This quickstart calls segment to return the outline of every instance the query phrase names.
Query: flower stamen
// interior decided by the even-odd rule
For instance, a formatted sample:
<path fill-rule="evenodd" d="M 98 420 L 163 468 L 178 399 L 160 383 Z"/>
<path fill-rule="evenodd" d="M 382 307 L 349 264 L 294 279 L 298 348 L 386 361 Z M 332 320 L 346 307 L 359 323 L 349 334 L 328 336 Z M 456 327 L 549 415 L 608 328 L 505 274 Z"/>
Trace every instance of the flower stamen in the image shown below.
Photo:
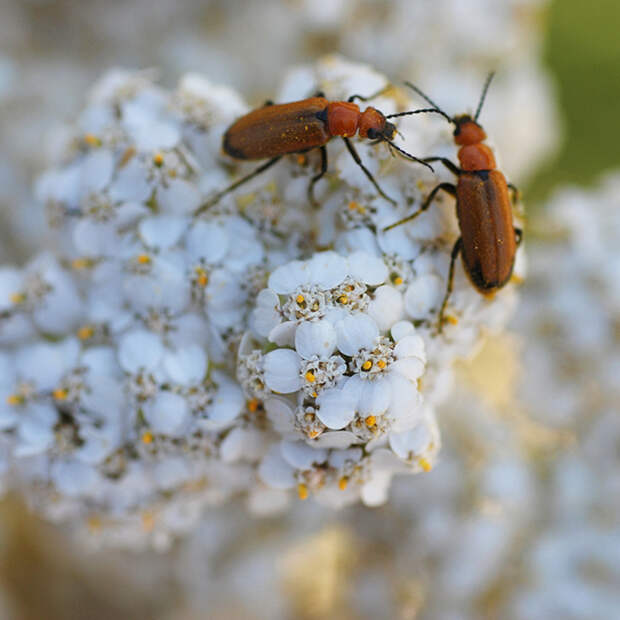
<path fill-rule="evenodd" d="M 7 404 L 12 406 L 16 406 L 24 403 L 24 399 L 25 400 L 23 396 L 19 394 L 10 394 L 6 399 Z"/>
<path fill-rule="evenodd" d="M 307 485 L 303 483 L 299 483 L 297 487 L 297 491 L 298 493 L 299 499 L 304 500 L 308 498 L 309 493 Z"/>

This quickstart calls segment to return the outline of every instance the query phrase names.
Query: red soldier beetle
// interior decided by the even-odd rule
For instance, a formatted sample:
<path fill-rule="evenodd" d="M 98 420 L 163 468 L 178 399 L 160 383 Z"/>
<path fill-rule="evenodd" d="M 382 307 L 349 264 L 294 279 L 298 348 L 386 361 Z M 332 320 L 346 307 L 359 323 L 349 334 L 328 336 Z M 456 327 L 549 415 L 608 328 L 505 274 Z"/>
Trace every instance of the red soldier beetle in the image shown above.
<path fill-rule="evenodd" d="M 268 159 L 264 164 L 218 193 L 197 209 L 196 214 L 200 214 L 216 203 L 224 196 L 272 166 L 285 155 L 305 152 L 318 148 L 321 154 L 321 169 L 310 181 L 308 188 L 308 200 L 315 207 L 314 186 L 327 171 L 327 150 L 325 145 L 334 137 L 341 137 L 354 160 L 374 186 L 379 195 L 393 204 L 397 204 L 381 188 L 371 173 L 364 165 L 350 139 L 357 134 L 375 142 L 385 142 L 388 146 L 407 158 L 433 169 L 430 164 L 419 159 L 394 144 L 393 139 L 397 132 L 396 127 L 388 119 L 399 114 L 385 115 L 374 107 L 368 107 L 362 112 L 354 100 L 367 101 L 376 97 L 385 91 L 387 87 L 370 96 L 353 95 L 346 101 L 328 101 L 321 92 L 313 97 L 295 102 L 283 104 L 266 103 L 264 107 L 252 111 L 235 121 L 224 134 L 222 146 L 225 153 L 233 158 L 244 161 Z M 417 113 L 428 110 L 419 110 L 411 113 Z"/>
<path fill-rule="evenodd" d="M 452 248 L 447 288 L 440 308 L 438 320 L 438 331 L 442 332 L 445 311 L 453 286 L 455 259 L 461 254 L 464 269 L 474 287 L 484 296 L 491 296 L 510 280 L 514 266 L 516 251 L 522 239 L 522 230 L 513 226 L 511 201 L 508 189 L 513 189 L 516 198 L 517 190 L 513 185 L 507 183 L 503 174 L 497 169 L 493 152 L 484 142 L 487 136 L 478 120 L 489 86 L 494 74 L 490 73 L 486 80 L 474 117 L 466 114 L 451 118 L 432 100 L 418 88 L 409 82 L 404 83 L 425 99 L 433 108 L 425 111 L 438 113 L 455 126 L 454 135 L 455 144 L 459 146 L 458 156 L 460 167 L 444 157 L 427 157 L 422 159 L 426 162 L 439 161 L 458 177 L 457 184 L 441 183 L 433 189 L 416 212 L 386 227 L 384 232 L 412 220 L 429 208 L 438 192 L 442 190 L 456 198 L 456 210 L 461 234 Z M 394 116 L 405 116 L 411 112 L 404 112 Z"/>

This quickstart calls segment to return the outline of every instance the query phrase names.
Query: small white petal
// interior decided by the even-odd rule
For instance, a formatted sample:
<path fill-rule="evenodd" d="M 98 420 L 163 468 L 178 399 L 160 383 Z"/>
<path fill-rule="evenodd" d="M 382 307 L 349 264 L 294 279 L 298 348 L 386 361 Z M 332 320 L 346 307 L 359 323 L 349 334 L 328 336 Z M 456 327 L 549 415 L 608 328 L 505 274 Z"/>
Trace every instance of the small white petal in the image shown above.
<path fill-rule="evenodd" d="M 388 499 L 388 493 L 392 477 L 392 472 L 388 471 L 378 471 L 373 473 L 370 479 L 362 486 L 360 495 L 363 503 L 367 506 L 373 507 L 382 505 L 386 503 Z"/>
<path fill-rule="evenodd" d="M 180 395 L 169 392 L 160 392 L 152 402 L 147 403 L 144 407 L 144 415 L 151 429 L 155 432 L 174 436 L 182 434 L 185 430 L 189 421 L 190 417 L 189 409 L 186 400 Z"/>
<path fill-rule="evenodd" d="M 282 456 L 293 468 L 305 470 L 309 469 L 314 465 L 318 465 L 324 463 L 327 457 L 327 451 L 324 449 L 316 449 L 309 446 L 305 443 L 301 441 L 291 442 L 293 441 L 281 441 L 280 448 Z"/>
<path fill-rule="evenodd" d="M 178 127 L 172 123 L 164 122 L 159 122 L 153 119 L 145 119 L 144 121 L 129 124 L 128 131 L 130 135 L 136 144 L 137 149 L 142 152 L 148 152 L 173 149 L 180 139 L 180 133 Z"/>
<path fill-rule="evenodd" d="M 316 401 L 319 407 L 317 414 L 322 423 L 330 429 L 341 429 L 347 426 L 355 417 L 357 400 L 357 396 L 349 390 L 345 387 L 338 387 L 326 390 L 320 394 Z"/>
<path fill-rule="evenodd" d="M 127 372 L 134 373 L 141 369 L 152 370 L 157 367 L 164 354 L 164 348 L 159 337 L 152 333 L 145 330 L 137 330 L 125 334 L 121 339 L 119 345 L 119 362 L 122 368 Z"/>
<path fill-rule="evenodd" d="M 353 278 L 367 284 L 377 286 L 385 282 L 388 276 L 388 271 L 387 267 L 382 259 L 365 252 L 356 252 L 348 257 L 349 273 Z"/>
<path fill-rule="evenodd" d="M 424 340 L 419 334 L 412 333 L 399 340 L 394 349 L 395 358 L 402 359 L 408 357 L 415 357 L 425 362 L 426 360 L 426 356 Z"/>
<path fill-rule="evenodd" d="M 111 152 L 103 149 L 98 149 L 88 153 L 81 162 L 79 184 L 81 190 L 80 193 L 82 196 L 92 192 L 98 192 L 105 188 L 111 180 L 114 167 L 114 158 Z"/>
<path fill-rule="evenodd" d="M 185 180 L 176 178 L 169 181 L 167 187 L 158 187 L 157 200 L 162 212 L 183 215 L 188 215 L 193 213 L 199 206 L 202 200 L 202 197 L 197 187 L 193 184 Z"/>
<path fill-rule="evenodd" d="M 419 423 L 411 429 L 400 433 L 396 432 L 390 433 L 389 440 L 389 444 L 392 450 L 402 459 L 408 459 L 413 456 L 421 454 L 426 451 L 433 440 L 433 435 L 426 423 Z"/>
<path fill-rule="evenodd" d="M 396 323 L 401 319 L 404 313 L 404 304 L 403 295 L 392 286 L 382 286 L 377 288 L 373 295 L 373 299 L 368 306 L 368 313 L 375 321 L 381 331 L 387 331 Z"/>
<path fill-rule="evenodd" d="M 261 433 L 255 429 L 247 428 L 233 428 L 222 441 L 220 445 L 220 457 L 226 463 L 230 463 L 244 461 L 254 461 L 261 456 L 259 452 L 263 449 Z"/>
<path fill-rule="evenodd" d="M 363 452 L 361 448 L 351 448 L 349 449 L 335 450 L 330 453 L 329 459 L 329 463 L 332 467 L 339 468 L 343 467 L 346 463 L 357 463 L 363 458 Z M 332 434 L 343 434 L 346 432 L 333 432 Z"/>
<path fill-rule="evenodd" d="M 110 196 L 114 201 L 121 202 L 135 202 L 139 203 L 144 202 L 148 199 L 151 193 L 151 187 L 146 178 L 146 170 L 144 166 L 138 159 L 134 157 L 118 172 L 115 179 L 111 185 L 109 192 Z"/>
<path fill-rule="evenodd" d="M 361 416 L 376 415 L 382 415 L 387 409 L 390 404 L 391 398 L 391 387 L 389 382 L 384 378 L 378 378 L 374 380 L 366 380 L 362 379 L 358 376 L 352 376 L 347 383 L 347 389 L 358 395 L 357 406 L 357 411 Z"/>
<path fill-rule="evenodd" d="M 227 252 L 229 247 L 229 238 L 224 226 L 217 222 L 197 221 L 190 229 L 187 235 L 186 246 L 190 258 L 196 261 L 203 259 L 206 263 L 211 264 L 217 263 L 223 259 Z"/>
<path fill-rule="evenodd" d="M 328 431 L 330 432 L 325 432 L 315 439 L 310 441 L 312 446 L 314 446 L 329 449 L 335 449 L 339 450 L 347 448 L 358 441 L 354 433 L 347 431 Z M 330 455 L 330 465 L 331 463 L 331 457 Z"/>
<path fill-rule="evenodd" d="M 74 228 L 73 235 L 73 240 L 76 250 L 81 256 L 88 257 L 110 256 L 115 254 L 120 241 L 114 224 L 110 222 L 99 222 L 88 219 L 81 219 Z"/>
<path fill-rule="evenodd" d="M 347 277 L 348 267 L 347 260 L 334 252 L 323 252 L 314 255 L 308 263 L 309 279 L 309 283 L 317 285 L 324 289 L 329 289 L 337 286 Z"/>
<path fill-rule="evenodd" d="M 273 397 L 265 400 L 264 405 L 267 417 L 273 426 L 275 431 L 281 434 L 291 433 L 295 430 L 293 409 L 287 401 L 282 398 Z"/>
<path fill-rule="evenodd" d="M 205 351 L 196 345 L 190 345 L 165 354 L 163 362 L 165 369 L 172 381 L 181 385 L 186 386 L 199 383 L 205 377 L 208 361 Z"/>
<path fill-rule="evenodd" d="M 389 379 L 392 389 L 392 398 L 388 413 L 393 418 L 394 422 L 392 427 L 394 431 L 402 431 L 413 427 L 420 420 L 422 400 L 416 385 L 398 373 L 394 372 L 389 374 Z"/>
<path fill-rule="evenodd" d="M 184 232 L 186 225 L 186 219 L 170 216 L 155 216 L 142 219 L 138 227 L 139 233 L 146 246 L 155 249 L 163 249 L 168 248 L 176 244 Z"/>
<path fill-rule="evenodd" d="M 268 336 L 269 341 L 272 342 L 281 347 L 285 347 L 294 346 L 296 330 L 297 330 L 297 323 L 294 321 L 285 321 L 275 326 L 269 333 Z"/>
<path fill-rule="evenodd" d="M 343 354 L 351 356 L 355 355 L 361 348 L 372 349 L 379 334 L 378 328 L 374 320 L 370 316 L 359 313 L 344 318 L 336 324 L 338 348 Z"/>
<path fill-rule="evenodd" d="M 425 365 L 424 361 L 416 357 L 410 357 L 397 360 L 391 365 L 391 371 L 398 373 L 410 381 L 414 381 L 423 375 L 425 370 Z"/>
<path fill-rule="evenodd" d="M 300 356 L 305 359 L 308 359 L 315 355 L 322 359 L 328 358 L 334 350 L 337 338 L 335 329 L 329 321 L 325 320 L 310 322 L 305 322 L 298 326 L 295 335 L 295 347 Z"/>
<path fill-rule="evenodd" d="M 241 412 L 245 405 L 245 399 L 242 391 L 238 383 L 231 381 L 225 374 L 213 372 L 213 379 L 220 385 L 208 410 L 208 418 L 203 425 L 209 429 L 222 429 L 228 427 Z"/>
<path fill-rule="evenodd" d="M 301 285 L 308 283 L 309 279 L 309 273 L 307 264 L 301 261 L 293 261 L 275 269 L 270 276 L 268 282 L 268 286 L 278 294 L 289 294 L 293 292 Z"/>
<path fill-rule="evenodd" d="M 69 497 L 76 497 L 82 495 L 90 495 L 100 482 L 99 477 L 95 469 L 89 465 L 75 461 L 69 462 L 60 461 L 52 464 L 50 475 L 57 490 L 61 493 Z"/>
<path fill-rule="evenodd" d="M 294 487 L 296 482 L 294 474 L 294 469 L 286 462 L 282 456 L 278 446 L 275 446 L 262 460 L 258 468 L 258 474 L 262 481 L 271 487 L 278 489 L 289 489 Z"/>
<path fill-rule="evenodd" d="M 391 327 L 391 335 L 395 342 L 397 342 L 408 335 L 414 332 L 415 328 L 411 322 L 407 321 L 399 321 Z"/>
<path fill-rule="evenodd" d="M 405 295 L 405 308 L 408 315 L 414 319 L 419 319 L 428 318 L 429 314 L 434 310 L 438 310 L 440 306 L 444 287 L 442 280 L 437 276 L 433 274 L 425 274 L 420 276 L 409 286 Z"/>
<path fill-rule="evenodd" d="M 274 328 L 281 323 L 282 318 L 280 314 L 280 305 L 278 296 L 270 289 L 263 289 L 257 296 L 254 309 L 251 314 L 250 321 L 250 326 L 255 333 L 260 336 L 267 337 Z"/>
<path fill-rule="evenodd" d="M 288 349 L 277 349 L 266 354 L 264 359 L 265 381 L 268 387 L 275 392 L 280 393 L 289 393 L 297 391 L 301 387 L 302 383 L 300 375 L 300 357 L 295 351 Z"/>

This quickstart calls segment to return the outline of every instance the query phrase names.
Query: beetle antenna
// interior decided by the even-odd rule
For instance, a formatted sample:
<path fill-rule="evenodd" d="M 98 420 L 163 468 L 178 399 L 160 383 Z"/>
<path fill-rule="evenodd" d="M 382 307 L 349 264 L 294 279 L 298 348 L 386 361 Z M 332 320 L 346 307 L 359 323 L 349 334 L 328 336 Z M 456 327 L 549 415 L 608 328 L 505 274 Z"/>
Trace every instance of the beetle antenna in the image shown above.
<path fill-rule="evenodd" d="M 412 89 L 415 92 L 427 101 L 431 105 L 432 105 L 437 112 L 441 114 L 446 118 L 452 123 L 454 122 L 452 118 L 447 115 L 433 100 L 429 98 L 426 94 L 413 84 L 411 82 L 405 81 L 405 85 Z"/>
<path fill-rule="evenodd" d="M 403 112 L 387 115 L 386 118 L 390 118 L 399 117 L 421 113 L 438 113 L 448 120 L 449 122 L 453 122 L 451 118 L 446 115 L 443 111 L 437 108 L 424 108 L 426 109 L 421 109 L 410 111 Z"/>
<path fill-rule="evenodd" d="M 477 121 L 487 94 L 488 89 L 493 78 L 496 72 L 492 71 L 488 75 L 485 82 L 481 96 L 479 101 L 474 119 L 474 121 Z"/>
<path fill-rule="evenodd" d="M 433 173 L 434 171 L 432 166 L 426 162 L 412 155 L 403 149 L 399 147 L 391 141 L 387 139 L 384 140 L 388 143 L 388 148 L 392 147 L 397 151 L 409 159 L 417 162 L 429 168 Z"/>

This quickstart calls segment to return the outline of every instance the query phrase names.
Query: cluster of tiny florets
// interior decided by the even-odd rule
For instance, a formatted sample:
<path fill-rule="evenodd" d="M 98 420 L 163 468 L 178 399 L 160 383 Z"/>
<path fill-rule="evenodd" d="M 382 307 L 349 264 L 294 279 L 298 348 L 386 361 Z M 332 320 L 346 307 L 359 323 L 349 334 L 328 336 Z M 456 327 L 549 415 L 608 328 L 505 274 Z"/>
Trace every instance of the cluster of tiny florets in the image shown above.
<path fill-rule="evenodd" d="M 52 515 L 125 519 L 148 513 L 148 527 L 174 532 L 190 528 L 195 521 L 177 523 L 163 517 L 172 505 L 204 506 L 242 493 L 257 512 L 282 506 L 290 491 L 335 507 L 360 500 L 371 506 L 385 501 L 394 474 L 430 471 L 441 445 L 433 410 L 453 357 L 470 351 L 482 324 L 501 324 L 511 302 L 485 302 L 458 273 L 445 334 L 438 336 L 435 324 L 446 282 L 450 248 L 457 234 L 451 202 L 443 201 L 420 228 L 412 223 L 384 233 L 383 228 L 409 212 L 437 180 L 428 170 L 392 157 L 386 148 L 359 142 L 360 155 L 399 207 L 383 200 L 339 142 L 329 143 L 329 175 L 315 187 L 320 209 L 310 207 L 305 190 L 317 164 L 313 153 L 288 159 L 207 209 L 209 199 L 243 171 L 224 166 L 219 144 L 225 128 L 248 109 L 236 94 L 193 74 L 184 78 L 173 93 L 154 84 L 149 73 L 113 72 L 94 87 L 87 106 L 75 121 L 54 167 L 40 179 L 36 192 L 48 215 L 56 251 L 35 257 L 25 267 L 0 269 L 1 378 L 0 433 L 5 449 L 2 469 L 33 483 L 33 498 Z M 377 92 L 387 81 L 366 67 L 331 58 L 290 74 L 282 89 L 291 96 L 302 74 L 332 97 L 344 97 L 335 85 L 356 74 L 365 93 Z M 429 133 L 429 118 L 401 125 L 403 141 L 428 155 L 448 144 L 445 132 Z M 402 107 L 387 93 L 372 103 L 388 114 Z"/>

